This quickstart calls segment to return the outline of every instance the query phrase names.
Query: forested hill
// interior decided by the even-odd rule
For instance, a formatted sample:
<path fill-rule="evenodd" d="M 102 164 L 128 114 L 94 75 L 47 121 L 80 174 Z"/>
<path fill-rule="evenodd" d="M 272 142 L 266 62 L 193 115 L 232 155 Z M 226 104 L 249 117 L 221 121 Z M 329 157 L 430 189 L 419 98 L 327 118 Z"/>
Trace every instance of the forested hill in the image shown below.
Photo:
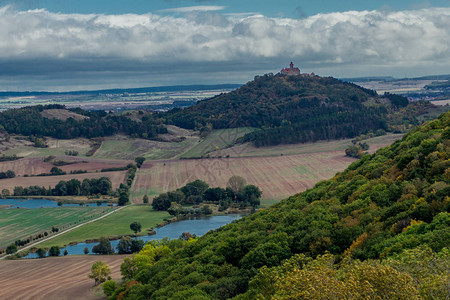
<path fill-rule="evenodd" d="M 129 280 L 112 295 L 124 299 L 226 299 L 240 295 L 238 299 L 314 299 L 320 297 L 330 299 L 444 299 L 449 297 L 448 287 L 450 260 L 448 249 L 450 238 L 450 111 L 439 118 L 413 130 L 391 146 L 378 150 L 374 155 L 367 155 L 330 179 L 319 183 L 313 188 L 208 234 L 196 240 L 191 240 L 182 246 L 173 242 L 149 245 L 134 259 L 123 266 L 123 276 Z"/>
<path fill-rule="evenodd" d="M 400 97 L 389 99 L 380 97 L 373 91 L 329 77 L 309 76 L 291 76 L 266 74 L 258 77 L 234 91 L 201 101 L 198 104 L 185 109 L 175 109 L 165 114 L 166 122 L 185 128 L 193 129 L 211 124 L 213 129 L 236 127 L 244 127 L 249 126 L 263 129 L 245 136 L 244 140 L 253 141 L 258 146 L 312 141 L 353 137 L 371 130 L 387 129 L 387 114 L 391 109 L 402 106 L 406 106 L 408 102 L 406 98 Z"/>

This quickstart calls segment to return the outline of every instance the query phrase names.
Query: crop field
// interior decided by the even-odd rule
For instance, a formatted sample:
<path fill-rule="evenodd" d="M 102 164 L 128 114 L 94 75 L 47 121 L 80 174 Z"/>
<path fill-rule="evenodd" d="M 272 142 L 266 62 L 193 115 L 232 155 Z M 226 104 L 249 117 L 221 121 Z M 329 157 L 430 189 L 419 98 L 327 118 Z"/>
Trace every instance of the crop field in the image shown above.
<path fill-rule="evenodd" d="M 203 159 L 193 160 L 182 160 L 162 162 L 145 162 L 137 174 L 132 189 L 133 202 L 140 202 L 144 194 L 152 196 L 178 188 L 193 180 L 200 179 L 205 181 L 212 187 L 218 186 L 225 187 L 230 176 L 237 175 L 244 177 L 248 183 L 258 186 L 263 192 L 262 199 L 280 200 L 296 193 L 301 192 L 311 187 L 320 180 L 331 178 L 336 172 L 344 170 L 354 159 L 345 156 L 342 151 L 329 151 L 323 152 L 286 156 Z"/>
<path fill-rule="evenodd" d="M 290 155 L 303 154 L 309 154 L 313 153 L 334 151 L 339 150 L 343 151 L 352 144 L 351 139 L 342 139 L 344 140 L 326 141 L 321 141 L 313 143 L 297 144 L 283 145 L 267 147 L 262 147 L 258 148 L 248 143 L 237 145 L 226 149 L 215 151 L 210 154 L 213 157 L 225 157 L 228 155 L 232 157 L 270 156 Z M 368 152 L 372 153 L 378 149 L 391 144 L 395 141 L 403 136 L 403 134 L 389 134 L 369 139 L 362 141 L 369 144 L 370 148 Z"/>
<path fill-rule="evenodd" d="M 75 170 L 84 170 L 88 172 L 96 172 L 106 168 L 119 167 L 124 167 L 129 163 L 134 161 L 128 160 L 115 160 L 84 158 L 80 157 L 58 156 L 54 159 L 71 163 L 67 165 L 59 166 L 57 167 L 68 173 Z M 51 168 L 55 166 L 50 162 L 44 162 L 43 158 L 31 157 L 10 161 L 0 162 L 0 172 L 6 172 L 7 170 L 11 170 L 15 172 L 16 176 L 31 175 L 36 175 L 44 173 L 50 173 Z"/>
<path fill-rule="evenodd" d="M 69 150 L 74 151 L 72 150 L 78 151 L 80 156 L 86 155 L 84 154 L 91 149 L 91 145 L 90 140 L 81 138 L 68 140 L 49 138 L 46 139 L 46 143 L 49 147 L 41 148 L 33 147 L 31 142 L 13 136 L 9 142 L 3 141 L 0 146 L 0 150 L 1 154 L 10 155 L 15 155 L 23 157 L 44 157 L 52 155 L 57 156 L 65 155 L 65 152 Z"/>
<path fill-rule="evenodd" d="M 84 256 L 52 257 L 53 258 L 21 260 L 17 261 L 0 260 L 0 268 L 2 271 L 2 276 L 0 276 L 0 299 L 16 299 L 25 300 L 48 299 L 102 299 L 89 292 L 94 284 L 93 279 L 88 278 L 92 264 L 97 261 L 100 260 L 109 265 L 111 272 L 111 277 L 116 280 L 121 278 L 120 271 L 120 266 L 125 256 L 121 255 L 98 256 L 96 255 L 86 255 Z"/>
<path fill-rule="evenodd" d="M 110 178 L 112 185 L 112 189 L 114 190 L 118 188 L 120 184 L 124 182 L 126 175 L 126 171 L 117 171 L 113 172 L 99 172 L 93 173 L 75 174 L 71 174 L 56 176 L 46 176 L 24 177 L 19 177 L 7 179 L 0 179 L 0 185 L 1 189 L 8 189 L 12 195 L 15 186 L 22 186 L 24 187 L 37 185 L 38 186 L 49 187 L 54 187 L 58 182 L 62 180 L 67 181 L 71 179 L 77 179 L 81 181 L 86 178 L 89 179 L 95 178 L 106 177 Z"/>
<path fill-rule="evenodd" d="M 23 209 L 0 209 L 0 248 L 3 248 L 17 240 L 26 238 L 32 235 L 51 231 L 52 225 L 62 229 L 66 229 L 74 226 L 78 224 L 100 216 L 114 209 L 110 207 L 59 207 L 57 208 Z"/>
<path fill-rule="evenodd" d="M 198 142 L 199 138 L 196 136 L 187 136 L 185 140 L 180 142 L 164 142 L 141 139 L 133 139 L 117 136 L 115 137 L 106 139 L 102 144 L 101 148 L 97 150 L 96 154 L 93 156 L 96 158 L 104 158 L 125 159 L 132 160 L 136 157 L 141 156 L 149 160 L 166 159 L 174 158 L 176 156 L 190 148 Z"/>
<path fill-rule="evenodd" d="M 214 151 L 232 146 L 237 139 L 254 130 L 253 128 L 247 127 L 240 128 L 222 129 L 212 131 L 206 138 L 200 141 L 190 149 L 181 155 L 181 158 L 185 158 L 200 157 Z"/>
<path fill-rule="evenodd" d="M 39 247 L 49 247 L 55 245 L 64 246 L 72 242 L 82 242 L 89 239 L 95 239 L 104 236 L 114 236 L 135 234 L 130 229 L 129 225 L 134 221 L 141 223 L 142 227 L 142 233 L 147 233 L 149 228 L 153 227 L 162 222 L 164 218 L 170 217 L 170 215 L 166 212 L 153 211 L 151 206 L 147 205 L 132 205 L 124 208 L 102 219 L 82 226 L 48 241 L 42 243 Z"/>

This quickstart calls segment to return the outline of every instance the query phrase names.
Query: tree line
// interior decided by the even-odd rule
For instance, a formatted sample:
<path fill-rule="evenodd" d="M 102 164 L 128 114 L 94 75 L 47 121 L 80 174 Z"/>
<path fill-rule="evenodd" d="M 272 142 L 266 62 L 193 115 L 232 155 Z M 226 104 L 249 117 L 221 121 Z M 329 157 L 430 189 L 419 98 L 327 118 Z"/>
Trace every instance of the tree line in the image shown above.
<path fill-rule="evenodd" d="M 38 146 L 42 145 L 42 140 L 37 137 L 48 136 L 61 139 L 69 139 L 81 137 L 90 138 L 110 136 L 119 133 L 123 133 L 135 137 L 150 139 L 157 138 L 158 134 L 167 133 L 167 129 L 159 122 L 153 118 L 148 117 L 139 122 L 133 120 L 125 116 L 116 115 L 102 111 L 94 111 L 90 112 L 77 108 L 68 110 L 88 117 L 78 120 L 70 117 L 66 120 L 52 119 L 46 118 L 42 116 L 41 112 L 47 109 L 66 109 L 64 105 L 53 104 L 51 105 L 40 105 L 15 109 L 11 109 L 0 113 L 0 125 L 6 132 L 28 136 L 34 136 L 34 140 Z"/>
<path fill-rule="evenodd" d="M 244 208 L 249 206 L 256 207 L 260 204 L 260 198 L 262 194 L 258 187 L 251 185 L 247 185 L 245 179 L 239 176 L 233 176 L 228 181 L 227 188 L 216 187 L 210 188 L 208 184 L 201 180 L 195 180 L 176 190 L 161 194 L 153 199 L 152 206 L 154 210 L 166 210 L 173 215 L 192 213 L 189 208 L 184 208 L 183 205 L 198 205 L 204 203 L 210 203 L 219 205 L 219 211 L 223 211 L 232 206 L 239 208 Z M 203 214 L 207 214 L 212 213 L 206 208 L 204 208 Z M 198 213 L 202 213 L 200 210 Z"/>

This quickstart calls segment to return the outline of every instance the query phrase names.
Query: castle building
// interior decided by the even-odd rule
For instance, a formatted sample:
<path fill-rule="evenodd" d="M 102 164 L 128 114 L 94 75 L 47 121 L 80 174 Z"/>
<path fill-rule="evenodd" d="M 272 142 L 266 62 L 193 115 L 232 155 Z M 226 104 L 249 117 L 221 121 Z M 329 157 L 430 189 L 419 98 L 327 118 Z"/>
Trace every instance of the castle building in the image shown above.
<path fill-rule="evenodd" d="M 285 68 L 280 71 L 281 74 L 288 75 L 300 75 L 300 69 L 295 67 L 294 66 L 293 62 L 291 62 L 289 68 Z"/>

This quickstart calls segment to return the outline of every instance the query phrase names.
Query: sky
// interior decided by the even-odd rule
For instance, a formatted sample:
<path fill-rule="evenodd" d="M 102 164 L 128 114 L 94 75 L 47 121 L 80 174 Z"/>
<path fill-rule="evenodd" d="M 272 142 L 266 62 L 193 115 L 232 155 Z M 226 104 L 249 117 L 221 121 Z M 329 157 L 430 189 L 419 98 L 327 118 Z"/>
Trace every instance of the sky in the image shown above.
<path fill-rule="evenodd" d="M 337 77 L 390 76 L 403 78 L 429 75 L 450 74 L 450 0 L 350 0 L 346 1 L 326 0 L 279 0 L 275 1 L 233 0 L 82 0 L 75 1 L 58 0 L 0 0 L 0 91 L 21 91 L 32 90 L 55 91 L 193 84 L 240 83 L 252 80 L 255 75 L 278 72 L 291 61 L 304 72 Z"/>

